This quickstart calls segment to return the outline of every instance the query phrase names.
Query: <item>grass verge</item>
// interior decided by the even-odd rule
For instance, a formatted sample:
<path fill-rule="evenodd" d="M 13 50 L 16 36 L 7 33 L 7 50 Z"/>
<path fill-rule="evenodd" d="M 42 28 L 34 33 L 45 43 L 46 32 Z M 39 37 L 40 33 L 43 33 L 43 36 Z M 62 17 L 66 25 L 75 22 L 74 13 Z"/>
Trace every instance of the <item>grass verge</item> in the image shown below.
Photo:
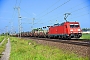
<path fill-rule="evenodd" d="M 64 52 L 61 50 L 57 48 L 53 47 L 45 46 L 35 43 L 34 41 L 21 39 L 17 38 L 13 37 L 15 38 L 10 38 L 11 44 L 11 49 L 10 60 L 88 60 L 88 58 L 86 58 L 78 57 L 76 54 L 72 53 L 68 53 Z"/>
<path fill-rule="evenodd" d="M 86 39 L 90 39 L 90 34 L 87 34 L 83 33 L 81 38 Z"/>
<path fill-rule="evenodd" d="M 2 55 L 2 53 L 5 49 L 6 48 L 6 44 L 8 40 L 4 40 L 4 41 L 0 47 L 0 59 Z"/>
<path fill-rule="evenodd" d="M 4 37 L 5 36 L 0 36 L 0 43 L 3 41 Z"/>

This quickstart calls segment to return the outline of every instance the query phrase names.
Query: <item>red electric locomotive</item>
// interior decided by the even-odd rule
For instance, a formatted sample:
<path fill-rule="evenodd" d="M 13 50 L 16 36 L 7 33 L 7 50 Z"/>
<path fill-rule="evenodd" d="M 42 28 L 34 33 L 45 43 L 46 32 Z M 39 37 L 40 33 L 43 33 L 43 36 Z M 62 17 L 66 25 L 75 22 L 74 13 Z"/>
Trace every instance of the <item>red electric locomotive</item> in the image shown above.
<path fill-rule="evenodd" d="M 53 25 L 55 26 L 52 26 L 49 28 L 48 37 L 53 38 L 57 38 L 68 39 L 75 38 L 79 38 L 83 35 L 82 34 L 80 27 L 79 22 L 65 22 L 61 24 L 58 23 Z"/>

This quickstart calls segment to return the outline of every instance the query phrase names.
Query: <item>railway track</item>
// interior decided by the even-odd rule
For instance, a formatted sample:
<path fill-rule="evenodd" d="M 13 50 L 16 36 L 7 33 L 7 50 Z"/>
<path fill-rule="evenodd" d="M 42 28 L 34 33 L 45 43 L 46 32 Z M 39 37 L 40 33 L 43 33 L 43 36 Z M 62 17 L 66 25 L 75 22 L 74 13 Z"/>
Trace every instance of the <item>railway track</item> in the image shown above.
<path fill-rule="evenodd" d="M 41 38 L 29 37 L 24 37 L 22 38 L 26 38 L 38 40 L 44 40 L 48 41 L 57 42 L 69 44 L 77 45 L 90 47 L 90 40 L 88 39 L 74 39 L 68 40 L 56 39 L 43 38 Z"/>

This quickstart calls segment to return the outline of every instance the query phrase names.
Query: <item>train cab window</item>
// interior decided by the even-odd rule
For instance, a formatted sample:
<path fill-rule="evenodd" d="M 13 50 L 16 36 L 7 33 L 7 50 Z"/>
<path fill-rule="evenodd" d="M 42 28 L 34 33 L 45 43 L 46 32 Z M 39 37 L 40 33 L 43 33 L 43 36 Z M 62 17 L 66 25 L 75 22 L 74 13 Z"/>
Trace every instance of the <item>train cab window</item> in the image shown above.
<path fill-rule="evenodd" d="M 70 24 L 70 28 L 78 28 L 79 26 L 79 24 Z"/>
<path fill-rule="evenodd" d="M 70 28 L 74 28 L 74 25 L 70 25 Z"/>
<path fill-rule="evenodd" d="M 75 25 L 75 27 L 79 27 L 79 25 Z"/>

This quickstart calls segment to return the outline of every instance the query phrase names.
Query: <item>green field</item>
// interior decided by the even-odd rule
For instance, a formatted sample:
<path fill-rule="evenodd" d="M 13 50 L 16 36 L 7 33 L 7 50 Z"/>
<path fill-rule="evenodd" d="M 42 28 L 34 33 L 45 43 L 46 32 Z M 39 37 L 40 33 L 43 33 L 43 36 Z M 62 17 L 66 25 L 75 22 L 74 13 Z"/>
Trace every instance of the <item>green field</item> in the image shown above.
<path fill-rule="evenodd" d="M 82 34 L 82 37 L 80 38 L 86 39 L 90 39 L 90 34 L 84 34 L 86 33 Z"/>
<path fill-rule="evenodd" d="M 3 41 L 4 37 L 5 36 L 0 36 L 0 43 Z"/>
<path fill-rule="evenodd" d="M 34 41 L 22 39 L 16 38 L 10 38 L 11 44 L 11 49 L 10 60 L 90 60 L 87 58 L 83 58 L 73 53 L 67 52 L 65 52 L 57 48 L 53 47 L 45 46 L 35 43 Z"/>

